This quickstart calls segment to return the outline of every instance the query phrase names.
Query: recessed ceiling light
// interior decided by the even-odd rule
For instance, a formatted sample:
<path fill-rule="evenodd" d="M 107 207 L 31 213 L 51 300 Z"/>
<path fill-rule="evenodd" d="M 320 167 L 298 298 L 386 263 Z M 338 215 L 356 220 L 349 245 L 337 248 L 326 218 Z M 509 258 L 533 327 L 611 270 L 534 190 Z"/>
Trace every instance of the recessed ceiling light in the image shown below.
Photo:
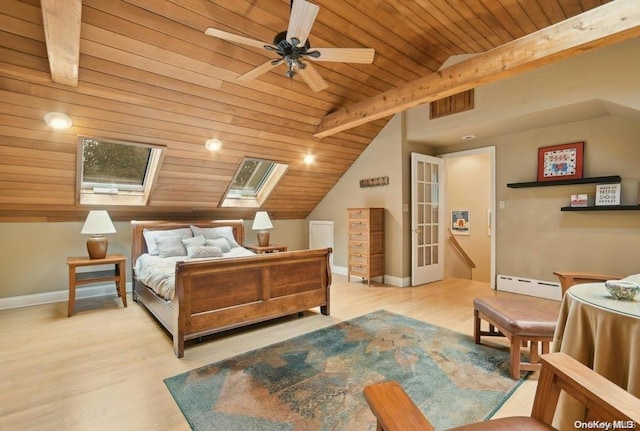
<path fill-rule="evenodd" d="M 304 160 L 303 158 L 305 164 L 310 164 L 314 162 L 315 158 L 315 156 L 311 154 L 308 154 L 304 156 Z"/>
<path fill-rule="evenodd" d="M 466 135 L 461 138 L 464 140 L 470 140 L 476 138 L 476 135 L 470 134 L 468 135 Z"/>
<path fill-rule="evenodd" d="M 209 151 L 213 152 L 217 151 L 221 148 L 222 144 L 222 143 L 219 139 L 214 138 L 207 140 L 205 143 L 205 148 Z"/>
<path fill-rule="evenodd" d="M 60 130 L 70 128 L 72 125 L 72 121 L 70 117 L 63 113 L 57 112 L 50 112 L 44 115 L 44 119 L 47 125 L 52 128 Z"/>

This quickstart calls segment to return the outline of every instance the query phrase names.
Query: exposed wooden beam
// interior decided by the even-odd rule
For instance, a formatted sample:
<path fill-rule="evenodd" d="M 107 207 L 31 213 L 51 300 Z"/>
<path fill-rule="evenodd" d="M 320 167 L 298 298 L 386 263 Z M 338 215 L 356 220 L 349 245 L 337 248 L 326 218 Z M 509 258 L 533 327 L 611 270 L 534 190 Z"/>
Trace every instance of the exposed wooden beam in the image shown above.
<path fill-rule="evenodd" d="M 470 59 L 357 103 L 349 107 L 338 110 L 325 116 L 317 128 L 314 137 L 322 138 L 408 109 L 423 104 L 492 82 L 600 47 L 636 37 L 640 35 L 640 0 L 616 0 L 478 55 Z"/>
<path fill-rule="evenodd" d="M 41 6 L 43 18 L 44 30 L 52 82 L 77 87 L 78 83 L 79 54 L 80 46 L 81 14 L 82 0 L 41 0 Z"/>

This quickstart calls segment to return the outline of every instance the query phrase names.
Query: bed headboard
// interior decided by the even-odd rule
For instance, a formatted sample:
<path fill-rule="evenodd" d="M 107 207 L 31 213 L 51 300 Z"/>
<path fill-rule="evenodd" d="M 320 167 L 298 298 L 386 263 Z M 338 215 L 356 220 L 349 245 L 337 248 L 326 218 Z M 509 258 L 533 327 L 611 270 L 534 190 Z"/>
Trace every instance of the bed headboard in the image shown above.
<path fill-rule="evenodd" d="M 133 264 L 140 255 L 147 252 L 147 246 L 143 234 L 144 229 L 157 230 L 164 230 L 182 228 L 187 228 L 191 225 L 202 227 L 221 227 L 228 226 L 232 227 L 234 236 L 239 245 L 244 245 L 244 225 L 243 220 L 206 220 L 184 221 L 136 221 L 131 221 L 132 231 L 132 238 L 131 261 Z"/>

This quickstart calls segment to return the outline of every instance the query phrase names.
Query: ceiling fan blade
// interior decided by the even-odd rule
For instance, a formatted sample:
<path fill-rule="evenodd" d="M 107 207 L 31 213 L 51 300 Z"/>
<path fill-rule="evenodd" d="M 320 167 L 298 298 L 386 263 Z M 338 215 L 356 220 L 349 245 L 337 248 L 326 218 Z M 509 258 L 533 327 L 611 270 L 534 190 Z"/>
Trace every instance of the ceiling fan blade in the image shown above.
<path fill-rule="evenodd" d="M 287 31 L 286 40 L 290 41 L 294 38 L 298 39 L 299 43 L 296 46 L 303 46 L 306 42 L 314 22 L 319 11 L 319 6 L 308 2 L 305 0 L 294 0 L 292 5 L 290 19 Z"/>
<path fill-rule="evenodd" d="M 298 74 L 305 83 L 310 87 L 313 92 L 318 92 L 328 88 L 328 84 L 322 77 L 317 70 L 312 64 L 307 63 L 304 69 L 300 68 L 297 70 Z"/>
<path fill-rule="evenodd" d="M 240 80 L 250 80 L 262 75 L 263 74 L 268 72 L 282 63 L 281 58 L 280 61 L 274 62 L 270 60 L 255 68 L 241 75 L 236 79 Z"/>
<path fill-rule="evenodd" d="M 213 28 L 207 28 L 204 34 L 215 37 L 231 42 L 235 43 L 249 46 L 257 48 L 263 49 L 271 44 L 266 43 L 256 40 L 237 35 Z"/>
<path fill-rule="evenodd" d="M 312 48 L 312 51 L 316 51 L 321 54 L 317 59 L 311 56 L 305 57 L 315 61 L 340 62 L 353 63 L 365 63 L 369 64 L 373 62 L 375 54 L 375 50 L 370 48 Z"/>

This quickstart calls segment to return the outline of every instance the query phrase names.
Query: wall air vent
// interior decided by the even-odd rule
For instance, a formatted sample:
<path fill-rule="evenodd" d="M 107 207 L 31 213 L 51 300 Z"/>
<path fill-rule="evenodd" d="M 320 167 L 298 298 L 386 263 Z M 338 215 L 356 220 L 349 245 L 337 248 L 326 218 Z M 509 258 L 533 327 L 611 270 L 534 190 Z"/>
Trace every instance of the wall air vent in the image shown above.
<path fill-rule="evenodd" d="M 474 109 L 474 89 L 470 89 L 470 90 L 437 100 L 430 103 L 430 119 L 434 119 L 462 112 Z"/>

